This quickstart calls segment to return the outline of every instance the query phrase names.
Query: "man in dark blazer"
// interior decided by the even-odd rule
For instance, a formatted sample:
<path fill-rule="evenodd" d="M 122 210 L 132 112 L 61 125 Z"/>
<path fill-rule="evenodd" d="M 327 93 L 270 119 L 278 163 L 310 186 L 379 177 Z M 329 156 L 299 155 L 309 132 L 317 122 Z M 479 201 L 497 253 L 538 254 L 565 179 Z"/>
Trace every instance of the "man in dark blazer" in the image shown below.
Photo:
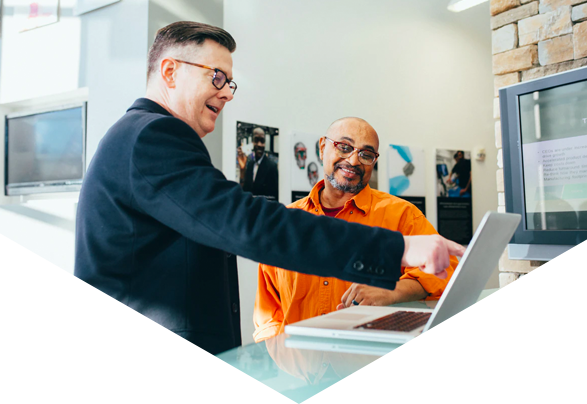
<path fill-rule="evenodd" d="M 464 248 L 440 237 L 404 237 L 399 233 L 312 215 L 252 196 L 213 167 L 202 137 L 213 131 L 218 115 L 226 103 L 233 99 L 236 86 L 232 80 L 232 53 L 236 45 L 230 34 L 219 28 L 192 22 L 177 22 L 160 30 L 149 52 L 147 95 L 135 102 L 126 113 L 104 136 L 89 166 L 80 195 L 77 215 L 75 273 L 78 277 L 211 353 L 218 353 L 241 344 L 236 255 L 300 272 L 328 276 L 392 289 L 399 278 L 401 266 L 419 266 L 429 273 L 441 273 L 449 264 L 449 254 L 462 255 Z"/>
<path fill-rule="evenodd" d="M 253 134 L 252 138 L 254 147 L 253 152 L 253 158 L 248 161 L 245 174 L 243 189 L 251 193 L 256 196 L 262 196 L 269 200 L 278 201 L 278 171 L 277 164 L 269 159 L 265 154 L 265 133 L 262 128 L 258 127 L 253 130 Z"/>

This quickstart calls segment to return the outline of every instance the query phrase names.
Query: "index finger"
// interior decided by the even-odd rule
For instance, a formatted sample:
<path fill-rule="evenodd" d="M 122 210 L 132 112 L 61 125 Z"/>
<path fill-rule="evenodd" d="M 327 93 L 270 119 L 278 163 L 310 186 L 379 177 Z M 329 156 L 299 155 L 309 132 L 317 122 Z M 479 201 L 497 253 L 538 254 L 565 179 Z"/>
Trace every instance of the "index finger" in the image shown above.
<path fill-rule="evenodd" d="M 451 255 L 461 257 L 463 256 L 466 250 L 467 249 L 463 246 L 455 242 L 449 240 L 445 240 L 448 252 Z"/>
<path fill-rule="evenodd" d="M 347 290 L 346 290 L 341 299 L 342 304 L 346 306 L 346 304 L 345 304 L 351 289 L 354 285 L 353 283 Z"/>

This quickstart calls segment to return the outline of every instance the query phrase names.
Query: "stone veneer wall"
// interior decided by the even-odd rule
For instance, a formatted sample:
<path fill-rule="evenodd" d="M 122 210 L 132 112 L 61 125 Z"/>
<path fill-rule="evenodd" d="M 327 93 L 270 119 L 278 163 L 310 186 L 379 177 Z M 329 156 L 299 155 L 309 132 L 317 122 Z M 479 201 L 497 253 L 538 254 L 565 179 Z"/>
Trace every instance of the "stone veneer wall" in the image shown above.
<path fill-rule="evenodd" d="M 587 65 L 587 0 L 490 0 L 491 19 L 494 85 L 495 90 L 494 97 L 495 139 L 498 150 L 497 175 L 498 210 L 505 213 L 504 186 L 500 116 L 498 88 L 573 69 Z M 508 260 L 507 250 L 499 261 L 500 278 L 500 287 L 507 285 L 542 264 L 541 262 Z"/>

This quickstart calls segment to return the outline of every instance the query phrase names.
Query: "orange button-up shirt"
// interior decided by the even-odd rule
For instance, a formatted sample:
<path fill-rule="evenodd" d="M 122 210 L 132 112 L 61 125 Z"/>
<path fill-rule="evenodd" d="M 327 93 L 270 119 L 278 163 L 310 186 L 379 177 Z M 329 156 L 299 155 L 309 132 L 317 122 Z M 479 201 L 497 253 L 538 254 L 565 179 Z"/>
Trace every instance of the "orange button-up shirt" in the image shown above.
<path fill-rule="evenodd" d="M 256 330 L 253 335 L 256 342 L 272 337 L 283 332 L 285 325 L 334 311 L 340 302 L 343 295 L 352 283 L 330 277 L 322 277 L 294 272 L 271 266 L 259 264 L 258 286 L 254 312 L 254 321 Z M 343 209 L 337 214 L 336 218 L 371 226 L 376 226 L 400 232 L 405 235 L 426 235 L 438 234 L 419 209 L 407 201 L 366 186 L 361 192 L 345 203 Z M 445 279 L 440 279 L 433 275 L 424 273 L 418 268 L 402 268 L 402 275 L 400 279 L 416 279 L 429 294 L 427 299 L 438 299 L 444 290 L 458 263 L 456 257 L 451 257 L 451 266 L 447 271 L 449 276 Z M 287 207 L 300 209 L 319 215 L 324 215 L 318 195 L 324 186 L 323 180 L 314 186 L 309 196 L 293 203 Z M 353 245 L 340 245 L 340 248 L 353 248 Z M 334 249 L 330 254 L 337 254 Z"/>

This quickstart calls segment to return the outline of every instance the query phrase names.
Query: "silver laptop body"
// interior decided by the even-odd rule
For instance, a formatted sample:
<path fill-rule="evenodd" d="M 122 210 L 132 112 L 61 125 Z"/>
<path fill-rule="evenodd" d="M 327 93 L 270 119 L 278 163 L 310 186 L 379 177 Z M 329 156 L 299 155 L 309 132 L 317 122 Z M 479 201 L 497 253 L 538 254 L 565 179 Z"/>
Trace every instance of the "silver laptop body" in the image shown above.
<path fill-rule="evenodd" d="M 415 358 L 419 357 L 424 360 L 427 355 L 436 353 L 435 349 L 429 350 L 423 349 L 429 345 L 420 345 L 392 344 L 385 342 L 361 341 L 347 339 L 316 337 L 308 337 L 300 335 L 289 335 L 284 342 L 286 348 L 298 349 L 314 351 L 340 352 L 361 355 L 386 356 L 397 358 Z M 467 321 L 459 321 L 456 325 L 449 330 L 445 332 L 435 340 L 434 347 L 438 346 L 437 342 L 443 344 L 447 344 L 468 333 L 473 329 Z"/>
<path fill-rule="evenodd" d="M 445 290 L 434 309 L 418 309 L 394 307 L 356 306 L 298 322 L 285 327 L 285 334 L 297 335 L 393 343 L 405 343 L 425 331 L 437 325 L 475 303 L 494 270 L 500 257 L 511 238 L 521 218 L 518 214 L 487 212 L 480 224 Z M 370 322 L 398 311 L 423 312 L 431 313 L 427 323 L 409 332 L 377 330 L 356 327 Z"/>

